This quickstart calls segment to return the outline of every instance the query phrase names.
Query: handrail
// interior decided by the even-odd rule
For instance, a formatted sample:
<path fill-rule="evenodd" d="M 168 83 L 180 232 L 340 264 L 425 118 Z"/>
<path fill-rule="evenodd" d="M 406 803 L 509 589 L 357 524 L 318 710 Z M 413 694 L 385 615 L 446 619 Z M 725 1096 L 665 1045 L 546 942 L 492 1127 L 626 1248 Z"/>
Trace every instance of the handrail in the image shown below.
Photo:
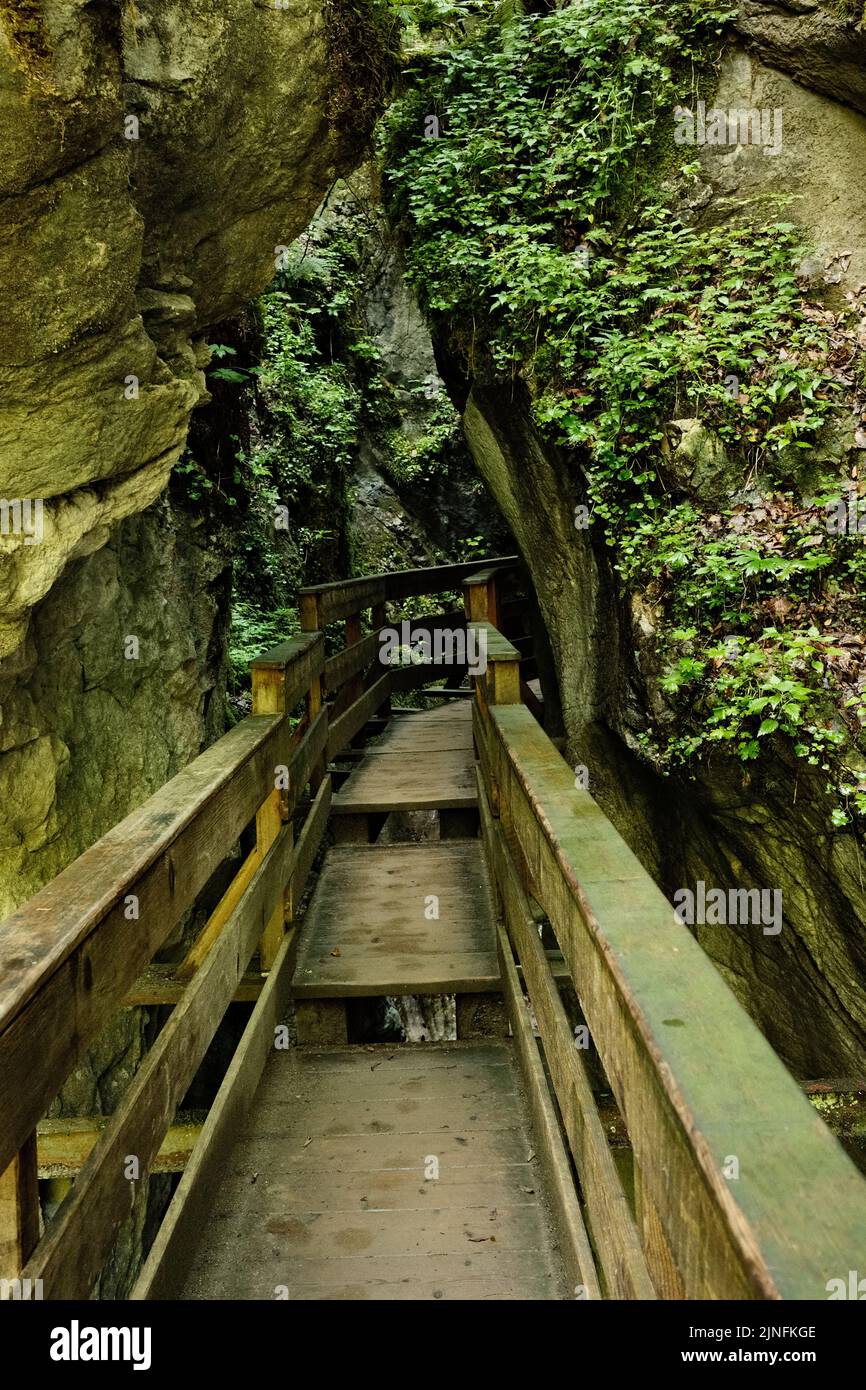
<path fill-rule="evenodd" d="M 383 572 L 375 575 L 303 588 L 298 592 L 302 623 L 305 630 L 315 630 L 356 613 L 398 599 L 459 589 L 467 576 L 495 565 L 501 569 L 514 568 L 520 563 L 517 555 L 494 559 L 479 559 L 411 570 Z"/>
<path fill-rule="evenodd" d="M 42 1280 L 46 1296 L 88 1296 L 91 1281 L 129 1208 L 132 1190 L 117 1155 L 134 1153 L 145 1174 L 258 944 L 262 970 L 267 971 L 280 954 L 312 856 L 309 835 L 294 845 L 292 819 L 308 782 L 316 794 L 306 821 L 321 839 L 330 798 L 330 779 L 316 776 L 327 742 L 327 714 L 316 705 L 314 691 L 325 663 L 322 634 L 302 634 L 253 664 L 253 712 L 80 856 L 0 926 L 0 1151 L 1 1275 L 16 1274 L 26 1260 L 25 1277 Z M 71 1070 L 202 891 L 254 816 L 257 846 L 228 887 L 197 940 L 182 998 L 94 1147 L 72 1190 L 39 1243 L 34 1131 Z M 302 696 L 307 706 L 302 724 L 294 730 L 287 715 Z"/>
<path fill-rule="evenodd" d="M 598 1218 L 622 1201 L 599 1166 L 591 1101 L 571 1037 L 526 927 L 528 892 L 540 903 L 555 932 L 592 1039 L 628 1129 L 634 1154 L 638 1225 L 644 1254 L 658 1291 L 669 1298 L 827 1298 L 828 1281 L 861 1264 L 866 1242 L 866 1183 L 684 924 L 588 792 L 576 786 L 571 770 L 519 697 L 518 654 L 488 641 L 488 672 L 476 681 L 474 720 L 488 861 L 503 904 L 512 947 L 521 959 L 558 1099 L 590 1211 Z M 625 1225 L 618 1245 L 602 1250 L 612 1288 L 621 1285 L 630 1232 Z M 597 1219 L 594 1235 L 602 1248 L 611 1233 Z"/>
<path fill-rule="evenodd" d="M 159 1239 L 168 1249 L 202 1201 L 226 1119 L 252 1094 L 267 1052 L 269 1024 L 289 988 L 296 909 L 329 815 L 331 791 L 328 764 L 388 702 L 397 671 L 374 669 L 376 642 L 362 636 L 359 611 L 373 604 L 374 629 L 384 624 L 386 599 L 446 591 L 491 562 L 481 560 L 319 586 L 301 594 L 303 631 L 252 662 L 253 712 L 92 846 L 0 925 L 0 1276 L 41 1279 L 45 1297 L 87 1297 L 136 1190 L 124 1174 L 123 1156 L 134 1154 L 144 1178 L 257 947 L 264 984 L 230 1072 L 246 1078 L 242 1094 L 218 1095 L 178 1194 L 190 1199 L 184 1216 L 174 1200 Z M 36 1129 L 79 1057 L 134 990 L 153 959 L 255 818 L 256 840 L 172 977 L 173 1012 L 96 1141 L 71 1191 L 39 1240 Z M 348 650 L 326 663 L 323 622 L 345 615 Z M 437 678 L 433 668 L 421 667 L 412 677 L 416 685 Z"/>
<path fill-rule="evenodd" d="M 48 1107 L 77 1060 L 206 883 L 260 803 L 269 768 L 286 759 L 288 742 L 279 719 L 250 715 L 85 852 L 0 925 L 0 958 L 4 962 L 0 989 L 0 1173 Z"/>

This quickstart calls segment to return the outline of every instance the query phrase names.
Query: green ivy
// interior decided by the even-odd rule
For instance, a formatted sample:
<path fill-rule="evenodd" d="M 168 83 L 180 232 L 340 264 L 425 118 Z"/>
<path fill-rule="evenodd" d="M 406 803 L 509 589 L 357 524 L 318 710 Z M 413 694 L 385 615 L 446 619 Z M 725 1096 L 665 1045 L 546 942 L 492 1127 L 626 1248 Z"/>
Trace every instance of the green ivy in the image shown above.
<path fill-rule="evenodd" d="M 648 753 L 662 765 L 691 760 L 721 745 L 748 763 L 771 735 L 788 736 L 800 757 L 838 776 L 838 753 L 858 740 L 862 699 L 847 690 L 838 649 L 821 635 L 811 609 L 816 605 L 845 620 L 854 610 L 848 594 L 861 563 L 848 539 L 828 536 L 819 500 L 799 508 L 793 502 L 812 452 L 840 406 L 840 393 L 830 362 L 830 326 L 796 271 L 808 248 L 779 201 L 743 204 L 720 225 L 701 223 L 699 166 L 689 162 L 694 150 L 674 143 L 674 109 L 693 105 L 709 83 L 731 6 L 699 0 L 587 0 L 548 12 L 490 19 L 415 67 L 407 93 L 384 118 L 382 144 L 391 216 L 405 233 L 409 274 L 420 298 L 470 375 L 524 378 L 539 427 L 569 453 L 598 538 L 607 546 L 624 589 L 645 591 L 657 611 L 663 690 L 675 708 L 676 728 L 660 727 L 645 738 Z M 668 421 L 698 417 L 739 476 L 716 511 L 687 500 L 671 476 Z M 764 525 L 754 492 L 769 494 L 780 524 Z M 439 120 L 438 138 L 428 138 L 431 114 Z M 771 606 L 781 598 L 786 611 L 779 619 Z"/>

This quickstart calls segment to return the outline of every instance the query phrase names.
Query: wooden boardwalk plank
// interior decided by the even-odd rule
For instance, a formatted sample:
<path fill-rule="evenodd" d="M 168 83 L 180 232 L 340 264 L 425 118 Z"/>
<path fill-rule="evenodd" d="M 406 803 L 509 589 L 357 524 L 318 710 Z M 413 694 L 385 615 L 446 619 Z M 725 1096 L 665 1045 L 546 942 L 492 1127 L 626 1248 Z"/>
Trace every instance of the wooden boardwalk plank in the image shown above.
<path fill-rule="evenodd" d="M 332 808 L 335 814 L 386 812 L 404 809 L 456 809 L 474 807 L 477 802 L 470 704 L 469 700 L 447 703 L 438 709 L 418 714 L 396 716 L 378 741 L 370 747 L 334 799 Z"/>
<path fill-rule="evenodd" d="M 428 714 L 393 718 L 374 745 L 367 751 L 372 761 L 384 756 L 417 752 L 452 752 L 472 753 L 471 705 L 467 700 L 455 711 L 449 704 L 441 711 L 432 711 Z M 438 714 L 438 718 L 429 717 Z"/>
<path fill-rule="evenodd" d="M 547 1210 L 520 1077 L 508 1042 L 391 1048 L 274 1052 L 248 1117 L 247 1140 L 239 1144 L 212 1195 L 209 1220 L 193 1252 L 183 1298 L 344 1300 L 439 1299 L 562 1299 L 568 1292 Z M 400 1080 L 436 1084 L 436 1096 L 406 1095 Z"/>
<path fill-rule="evenodd" d="M 471 751 L 430 751 L 416 748 L 399 759 L 384 755 L 375 757 L 375 750 L 368 754 L 334 798 L 333 810 L 335 814 L 384 812 L 407 809 L 455 809 L 476 806 L 474 763 Z"/>
<path fill-rule="evenodd" d="M 417 845 L 336 847 L 327 853 L 302 929 L 293 989 L 297 997 L 334 998 L 348 996 L 452 992 L 482 992 L 498 988 L 500 977 L 495 945 L 493 911 L 485 865 L 479 841 L 452 841 Z"/>

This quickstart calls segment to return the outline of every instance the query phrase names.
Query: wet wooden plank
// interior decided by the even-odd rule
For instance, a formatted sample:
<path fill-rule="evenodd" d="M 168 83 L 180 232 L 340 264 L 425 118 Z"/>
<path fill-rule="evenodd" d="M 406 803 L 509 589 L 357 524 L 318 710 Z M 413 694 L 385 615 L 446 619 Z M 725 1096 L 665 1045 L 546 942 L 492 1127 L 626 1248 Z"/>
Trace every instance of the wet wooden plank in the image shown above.
<path fill-rule="evenodd" d="M 497 988 L 499 974 L 495 949 L 492 908 L 485 868 L 478 841 L 452 841 L 421 845 L 336 847 L 327 853 L 302 929 L 293 991 L 298 998 L 448 992 Z"/>
<path fill-rule="evenodd" d="M 415 1049 L 386 1050 L 381 1066 L 370 1065 L 386 1049 L 348 1048 L 272 1056 L 248 1120 L 249 1140 L 240 1146 L 212 1198 L 210 1216 L 192 1258 L 181 1295 L 188 1298 L 306 1297 L 379 1299 L 418 1298 L 560 1298 L 569 1296 L 545 1205 L 518 1073 L 508 1044 L 483 1044 Z M 408 1079 L 420 1068 L 437 1082 L 436 1097 L 411 1097 L 382 1081 Z M 323 1075 L 343 1081 L 339 1094 L 332 1094 L 322 1082 Z M 366 1132 L 371 1123 L 393 1127 L 387 1132 Z"/>

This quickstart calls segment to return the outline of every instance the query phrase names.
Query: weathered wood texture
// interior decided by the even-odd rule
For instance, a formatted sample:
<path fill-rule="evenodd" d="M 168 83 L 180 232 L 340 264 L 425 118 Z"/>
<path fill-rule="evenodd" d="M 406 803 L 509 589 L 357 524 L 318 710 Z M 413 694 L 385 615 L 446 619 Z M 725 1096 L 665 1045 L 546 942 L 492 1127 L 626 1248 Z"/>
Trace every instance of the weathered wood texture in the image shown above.
<path fill-rule="evenodd" d="M 255 858 L 259 864 L 280 833 L 284 821 L 289 821 L 301 794 L 321 760 L 327 737 L 328 721 L 323 711 L 311 720 L 307 713 L 314 688 L 321 688 L 324 638 L 305 633 L 252 666 L 252 701 L 254 714 L 274 713 L 288 716 L 292 706 L 302 696 L 305 701 L 305 721 L 295 735 L 297 742 L 286 770 L 289 780 L 276 776 L 273 789 L 257 813 Z M 259 944 L 260 967 L 264 971 L 270 970 L 280 951 L 285 931 L 293 916 L 292 885 L 286 884 L 275 905 Z M 255 861 L 241 872 L 242 883 L 233 894 L 231 888 L 203 934 L 215 939 L 227 915 L 246 888 L 256 867 Z M 289 824 L 287 830 L 290 843 L 293 832 Z"/>
<path fill-rule="evenodd" d="M 560 1237 L 560 1248 L 575 1295 L 584 1300 L 599 1300 L 601 1293 L 595 1262 L 581 1212 L 574 1181 L 545 1074 L 508 938 L 502 926 L 497 927 L 497 944 L 505 997 L 511 1021 L 511 1026 L 529 1097 L 534 1129 L 545 1172 Z"/>
<path fill-rule="evenodd" d="M 485 559 L 383 574 L 305 588 L 298 593 L 304 630 L 314 630 L 367 608 L 408 597 L 460 589 L 465 576 L 494 565 L 504 570 L 517 564 L 519 557 L 511 556 L 495 560 Z"/>
<path fill-rule="evenodd" d="M 39 1207 L 37 1173 L 37 1145 L 35 1133 L 21 1147 L 4 1172 L 0 1174 L 0 1279 L 16 1279 L 39 1239 Z"/>
<path fill-rule="evenodd" d="M 238 984 L 274 902 L 292 871 L 292 852 L 287 826 L 270 848 L 251 885 L 138 1070 L 106 1130 L 102 1133 L 76 1182 L 26 1267 L 26 1276 L 43 1279 L 46 1298 L 87 1298 L 94 1278 L 113 1243 L 120 1224 L 131 1208 L 136 1184 L 123 1176 L 126 1155 L 137 1156 L 142 1177 L 147 1173 Z"/>
<path fill-rule="evenodd" d="M 267 981 L 213 1103 L 196 1146 L 132 1292 L 132 1300 L 161 1299 L 177 1297 L 180 1271 L 185 1265 L 186 1254 L 210 1214 L 213 1188 L 249 1109 L 265 1065 L 278 1040 L 277 1029 L 288 1005 L 294 942 L 287 936 L 282 942 Z"/>
<path fill-rule="evenodd" d="M 350 678 L 365 670 L 376 661 L 380 647 L 380 632 L 378 628 L 326 661 L 324 669 L 324 686 L 328 694 L 333 694 Z"/>
<path fill-rule="evenodd" d="M 169 964 L 151 964 L 145 969 L 125 996 L 123 1006 L 154 1006 L 160 1004 L 173 1005 L 179 1002 L 189 983 L 189 977 L 181 977 L 176 966 Z M 240 982 L 233 998 L 233 1002 L 256 1002 L 264 984 L 260 971 L 247 971 Z"/>
<path fill-rule="evenodd" d="M 304 698 L 314 679 L 322 674 L 324 666 L 324 637 L 319 631 L 301 634 L 270 650 L 250 663 L 254 689 L 258 688 L 258 706 L 255 713 L 275 713 L 290 712 L 299 701 Z M 265 692 L 269 688 L 272 693 L 272 708 L 267 708 Z"/>
<path fill-rule="evenodd" d="M 438 844 L 338 847 L 328 851 L 304 921 L 293 988 L 295 996 L 326 998 L 492 990 L 499 988 L 491 899 L 478 841 L 454 841 Z"/>
<path fill-rule="evenodd" d="M 0 988 L 0 1171 L 43 1117 L 76 1061 L 140 975 L 256 811 L 279 763 L 285 763 L 290 738 L 287 723 L 276 715 L 247 718 L 69 866 L 0 927 L 0 954 L 5 966 Z"/>
<path fill-rule="evenodd" d="M 480 571 L 463 581 L 464 610 L 467 620 L 474 622 L 484 622 L 499 626 L 498 580 L 505 573 L 494 566 Z"/>
<path fill-rule="evenodd" d="M 456 809 L 473 807 L 477 801 L 471 728 L 471 705 L 467 703 L 443 707 L 428 714 L 396 717 L 385 737 L 367 750 L 366 756 L 334 797 L 335 814 L 352 814 L 410 809 Z"/>
<path fill-rule="evenodd" d="M 376 711 L 389 697 L 391 685 L 391 672 L 387 670 L 368 689 L 337 718 L 330 725 L 327 740 L 327 757 L 332 760 L 342 749 L 346 747 Z"/>
<path fill-rule="evenodd" d="M 489 710 L 494 775 L 517 842 L 570 969 L 593 1038 L 629 1130 L 643 1182 L 674 1257 L 687 1298 L 826 1298 L 827 1280 L 853 1267 L 866 1245 L 866 1184 L 688 931 L 588 793 L 575 790 L 571 771 L 524 707 L 500 705 Z M 728 1181 L 722 1170 L 731 1157 L 738 1159 L 739 1177 Z"/>
<path fill-rule="evenodd" d="M 37 1131 L 38 1175 L 40 1179 L 73 1178 L 82 1168 L 101 1134 L 110 1122 L 111 1116 L 94 1116 L 47 1120 L 41 1121 Z M 204 1126 L 204 1115 L 196 1111 L 194 1114 L 178 1114 L 163 1140 L 151 1167 L 152 1173 L 184 1171 Z"/>
<path fill-rule="evenodd" d="M 541 1198 L 543 1178 L 527 1119 L 521 1084 L 507 1042 L 366 1048 L 272 1054 L 223 1182 L 213 1191 L 210 1220 L 204 1228 L 181 1296 L 188 1298 L 323 1300 L 466 1299 L 556 1299 L 571 1296 Z"/>
<path fill-rule="evenodd" d="M 582 1186 L 594 1241 L 610 1298 L 651 1300 L 655 1294 L 638 1233 L 610 1151 L 608 1140 L 599 1117 L 583 1055 L 577 1047 L 527 897 L 508 848 L 506 837 L 491 815 L 486 795 L 480 790 L 481 819 L 485 850 L 500 897 L 508 932 L 522 968 L 565 1130 Z"/>

